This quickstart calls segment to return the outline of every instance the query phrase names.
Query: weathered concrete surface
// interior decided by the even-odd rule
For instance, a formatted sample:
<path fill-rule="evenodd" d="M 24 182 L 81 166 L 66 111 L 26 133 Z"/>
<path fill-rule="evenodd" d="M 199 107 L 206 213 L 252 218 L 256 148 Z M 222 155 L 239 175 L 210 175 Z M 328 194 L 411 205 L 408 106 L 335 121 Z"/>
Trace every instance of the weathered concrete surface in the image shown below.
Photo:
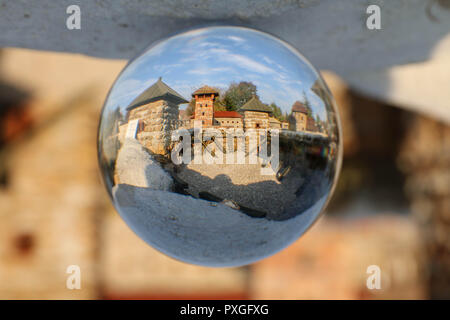
<path fill-rule="evenodd" d="M 131 59 L 152 42 L 184 29 L 219 22 L 256 28 L 276 35 L 289 42 L 298 49 L 318 68 L 334 71 L 350 83 L 351 87 L 385 101 L 423 113 L 445 122 L 450 122 L 448 100 L 450 77 L 450 41 L 444 39 L 450 34 L 450 0 L 398 0 L 394 1 L 370 0 L 265 0 L 255 1 L 231 0 L 227 1 L 175 0 L 98 0 L 59 1 L 43 0 L 38 2 L 29 0 L 7 1 L 0 0 L 0 47 L 21 47 L 43 50 L 72 52 L 107 58 Z M 369 4 L 378 4 L 381 9 L 381 30 L 367 30 L 366 25 L 366 10 Z M 75 3 L 81 7 L 81 30 L 70 30 L 66 29 L 67 7 Z M 416 63 L 432 59 L 433 63 L 417 66 Z M 409 67 L 396 68 L 396 66 L 410 63 Z"/>
<path fill-rule="evenodd" d="M 59 1 L 43 0 L 39 1 L 22 0 L 12 2 L 0 1 L 0 46 L 24 47 L 43 50 L 77 52 L 107 58 L 132 58 L 150 43 L 170 34 L 206 23 L 222 22 L 257 28 L 281 37 L 295 46 L 320 69 L 329 69 L 342 74 L 350 72 L 384 67 L 427 59 L 431 51 L 450 30 L 450 13 L 447 0 L 434 1 L 410 0 L 385 1 L 375 0 L 368 1 L 352 0 L 269 0 L 253 1 L 231 0 L 227 1 L 177 0 L 97 0 Z M 382 30 L 376 31 L 366 29 L 366 10 L 369 4 L 377 4 L 381 6 Z M 73 3 L 81 7 L 81 30 L 67 30 L 66 25 L 66 8 Z M 439 49 L 450 52 L 449 46 Z"/>
<path fill-rule="evenodd" d="M 386 69 L 364 72 L 360 72 L 348 75 L 346 79 L 351 87 L 367 95 L 372 96 L 378 99 L 406 109 L 426 115 L 444 123 L 450 124 L 450 49 L 447 55 L 439 50 L 433 58 L 428 61 L 397 66 Z M 450 44 L 450 33 L 441 44 L 447 43 Z"/>

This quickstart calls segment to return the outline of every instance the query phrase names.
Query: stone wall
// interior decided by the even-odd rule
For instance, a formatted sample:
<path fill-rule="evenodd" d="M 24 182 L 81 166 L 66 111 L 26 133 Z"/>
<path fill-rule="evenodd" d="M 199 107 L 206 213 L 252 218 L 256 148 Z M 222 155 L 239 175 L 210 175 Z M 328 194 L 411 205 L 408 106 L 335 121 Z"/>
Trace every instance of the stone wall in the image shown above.
<path fill-rule="evenodd" d="M 238 128 L 242 129 L 243 127 L 242 119 L 238 118 L 215 118 L 215 125 L 218 125 L 225 128 Z"/>
<path fill-rule="evenodd" d="M 29 136 L 8 152 L 8 172 L 10 177 L 8 186 L 0 189 L 0 299 L 90 299 L 98 296 L 98 275 L 96 265 L 98 232 L 96 226 L 101 213 L 100 209 L 105 199 L 105 190 L 101 185 L 96 162 L 96 131 L 99 112 L 95 107 L 101 105 L 101 94 L 97 100 L 78 99 L 74 101 L 66 100 L 64 106 L 67 110 L 59 119 L 42 126 L 34 135 Z M 70 265 L 78 265 L 81 271 L 81 290 L 68 290 L 65 284 L 69 275 L 65 272 Z"/>
<path fill-rule="evenodd" d="M 398 160 L 400 167 L 407 175 L 405 190 L 411 201 L 411 207 L 415 218 L 421 228 L 421 235 L 425 242 L 428 254 L 428 263 L 431 298 L 444 299 L 450 299 L 450 126 L 422 116 L 416 116 L 412 121 L 411 127 L 406 135 Z"/>
<path fill-rule="evenodd" d="M 269 117 L 269 124 L 270 128 L 275 129 L 281 129 L 282 125 L 282 123 L 277 119 L 273 117 Z"/>
<path fill-rule="evenodd" d="M 424 286 L 420 244 L 421 236 L 408 215 L 394 222 L 387 216 L 368 216 L 364 219 L 328 219 L 327 215 L 298 241 L 278 254 L 253 266 L 246 268 L 204 268 L 179 262 L 165 256 L 148 246 L 131 231 L 113 208 L 98 173 L 96 135 L 100 107 L 113 81 L 125 63 L 94 59 L 83 56 L 7 49 L 3 51 L 3 70 L 10 69 L 9 76 L 32 88 L 37 95 L 49 99 L 51 103 L 38 103 L 39 119 L 44 120 L 55 111 L 53 107 L 67 107 L 75 111 L 65 113 L 45 129 L 26 138 L 27 142 L 16 147 L 10 153 L 10 187 L 0 190 L 0 298 L 46 299 L 131 298 L 272 298 L 276 299 L 287 298 L 427 298 L 427 293 L 422 290 Z M 437 131 L 441 126 L 424 120 L 416 137 L 424 137 L 428 130 L 434 132 L 429 141 L 441 136 L 435 145 L 420 139 L 407 150 L 411 160 L 419 159 L 424 166 L 427 155 L 439 170 L 438 176 L 445 182 L 443 172 L 449 162 L 443 158 L 444 135 Z M 423 222 L 431 236 L 433 230 L 444 228 L 435 239 L 445 241 L 446 230 L 443 222 L 448 211 L 448 197 L 443 192 L 441 197 L 423 197 L 419 207 L 434 208 L 431 212 L 439 212 L 440 223 Z M 340 100 L 334 85 L 327 79 L 340 108 L 343 123 L 345 151 L 350 151 L 347 141 L 357 144 L 356 133 L 348 130 L 352 124 L 350 117 L 345 117 L 342 112 L 347 105 Z M 367 276 L 366 269 L 369 264 L 380 265 L 383 277 L 381 290 L 369 290 L 365 287 Z M 71 97 L 85 87 L 93 88 L 94 79 L 105 85 L 93 95 L 94 100 L 88 103 L 79 100 L 77 108 L 69 103 Z M 70 290 L 66 288 L 66 267 L 74 263 L 81 267 L 82 290 Z M 441 255 L 441 267 L 448 266 L 447 252 L 437 247 L 435 256 Z M 85 77 L 78 79 L 66 75 L 81 71 Z M 438 274 L 448 271 L 448 267 L 435 274 L 433 283 L 439 284 Z M 428 176 L 425 166 L 418 173 Z M 358 213 L 368 214 L 362 206 Z M 50 75 L 42 78 L 43 69 Z M 415 157 L 419 147 L 421 157 Z"/>
<path fill-rule="evenodd" d="M 306 131 L 307 119 L 307 115 L 304 114 L 300 112 L 293 112 L 289 123 L 289 129 L 295 131 Z"/>
<path fill-rule="evenodd" d="M 130 111 L 129 116 L 129 121 L 136 119 L 142 121 L 143 125 L 137 134 L 137 139 L 147 148 L 152 152 L 163 155 L 168 154 L 171 138 L 171 132 L 178 128 L 179 121 L 178 119 L 179 109 L 178 105 L 168 101 L 163 100 L 159 100 L 154 102 L 141 106 Z"/>
<path fill-rule="evenodd" d="M 428 297 L 424 288 L 424 259 L 418 227 L 409 219 L 390 215 L 381 215 L 364 218 L 341 220 L 324 217 L 300 239 L 280 253 L 251 265 L 250 284 L 250 296 L 254 299 L 412 299 L 423 299 Z M 372 265 L 380 266 L 381 288 L 369 290 L 366 284 L 368 277 L 367 268 Z"/>
<path fill-rule="evenodd" d="M 269 118 L 268 113 L 264 112 L 249 111 L 245 111 L 244 114 L 244 130 L 255 128 L 262 129 L 268 129 L 269 127 Z"/>
<path fill-rule="evenodd" d="M 196 95 L 195 97 L 196 101 L 195 110 L 195 119 L 198 120 L 202 121 L 202 125 L 205 126 L 212 126 L 213 122 L 213 116 L 214 108 L 213 104 L 214 98 L 214 94 L 210 94 L 212 95 Z"/>

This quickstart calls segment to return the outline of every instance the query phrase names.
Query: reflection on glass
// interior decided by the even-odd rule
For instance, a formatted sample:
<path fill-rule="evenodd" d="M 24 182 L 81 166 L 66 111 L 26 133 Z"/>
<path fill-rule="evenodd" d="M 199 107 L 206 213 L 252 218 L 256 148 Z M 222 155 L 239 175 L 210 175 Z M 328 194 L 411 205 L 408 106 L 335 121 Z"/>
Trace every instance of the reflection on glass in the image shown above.
<path fill-rule="evenodd" d="M 303 234 L 321 213 L 332 191 L 340 164 L 340 140 L 336 110 L 333 99 L 320 76 L 307 61 L 288 45 L 266 34 L 249 29 L 233 27 L 214 27 L 195 30 L 171 37 L 151 47 L 127 66 L 114 85 L 105 103 L 99 130 L 99 159 L 107 188 L 120 215 L 136 233 L 152 246 L 173 257 L 187 262 L 212 266 L 233 266 L 247 264 L 279 251 Z"/>

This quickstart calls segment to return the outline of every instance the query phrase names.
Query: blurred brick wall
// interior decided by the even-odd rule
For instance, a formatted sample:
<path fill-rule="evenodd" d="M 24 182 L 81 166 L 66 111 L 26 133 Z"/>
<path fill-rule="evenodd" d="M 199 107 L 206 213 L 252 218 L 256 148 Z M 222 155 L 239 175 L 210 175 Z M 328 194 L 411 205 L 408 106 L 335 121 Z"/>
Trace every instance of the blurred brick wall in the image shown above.
<path fill-rule="evenodd" d="M 399 165 L 408 176 L 405 187 L 407 193 L 411 201 L 414 217 L 420 226 L 421 236 L 424 240 L 428 255 L 428 263 L 430 290 L 431 298 L 450 299 L 450 126 L 423 116 L 416 116 L 411 119 L 411 129 L 406 137 L 400 154 L 398 158 Z"/>
<path fill-rule="evenodd" d="M 417 227 L 408 219 L 386 215 L 375 218 L 362 218 L 354 220 L 340 220 L 332 218 L 324 218 L 297 242 L 280 253 L 253 265 L 251 275 L 251 297 L 258 299 L 419 299 L 428 297 L 424 287 L 423 268 L 424 257 Z M 381 289 L 367 289 L 366 282 L 368 277 L 367 268 L 372 265 L 380 266 L 381 273 Z"/>
<path fill-rule="evenodd" d="M 91 109 L 92 104 L 83 99 L 68 103 L 68 112 L 54 122 L 43 127 L 31 137 L 24 140 L 9 152 L 6 165 L 9 173 L 8 185 L 0 191 L 1 206 L 0 241 L 0 298 L 7 298 L 90 298 L 96 296 L 96 232 L 94 220 L 97 214 L 96 205 L 99 195 L 97 167 L 93 160 L 96 154 L 95 145 L 96 124 L 88 119 L 95 118 L 97 112 Z M 83 290 L 70 291 L 66 289 L 66 268 L 73 264 L 79 265 L 83 271 Z"/>
<path fill-rule="evenodd" d="M 414 224 L 408 218 L 380 217 L 359 218 L 355 220 L 324 219 L 304 237 L 282 252 L 250 267 L 209 269 L 185 264 L 166 257 L 151 248 L 131 232 L 112 207 L 99 177 L 96 155 L 96 129 L 101 106 L 109 88 L 125 62 L 102 60 L 73 55 L 6 49 L 0 61 L 1 77 L 32 92 L 33 96 L 31 103 L 37 130 L 25 138 L 17 141 L 9 150 L 7 162 L 11 178 L 9 185 L 0 192 L 0 298 L 64 299 L 75 298 L 274 298 L 426 298 L 421 270 L 423 265 L 419 237 Z M 345 144 L 351 149 L 358 145 L 351 121 L 347 87 L 334 75 L 325 75 L 331 88 L 341 105 Z M 366 269 L 369 264 L 379 264 L 383 273 L 382 290 L 376 293 L 365 289 Z M 73 264 L 80 265 L 82 273 L 82 291 L 66 289 L 66 267 Z"/>

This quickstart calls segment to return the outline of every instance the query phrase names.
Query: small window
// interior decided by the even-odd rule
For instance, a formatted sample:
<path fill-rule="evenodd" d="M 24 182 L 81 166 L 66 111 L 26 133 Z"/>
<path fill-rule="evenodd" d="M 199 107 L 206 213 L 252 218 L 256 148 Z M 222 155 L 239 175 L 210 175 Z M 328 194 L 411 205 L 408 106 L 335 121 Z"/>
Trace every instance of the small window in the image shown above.
<path fill-rule="evenodd" d="M 202 116 L 206 115 L 205 114 L 205 112 L 202 112 Z"/>

